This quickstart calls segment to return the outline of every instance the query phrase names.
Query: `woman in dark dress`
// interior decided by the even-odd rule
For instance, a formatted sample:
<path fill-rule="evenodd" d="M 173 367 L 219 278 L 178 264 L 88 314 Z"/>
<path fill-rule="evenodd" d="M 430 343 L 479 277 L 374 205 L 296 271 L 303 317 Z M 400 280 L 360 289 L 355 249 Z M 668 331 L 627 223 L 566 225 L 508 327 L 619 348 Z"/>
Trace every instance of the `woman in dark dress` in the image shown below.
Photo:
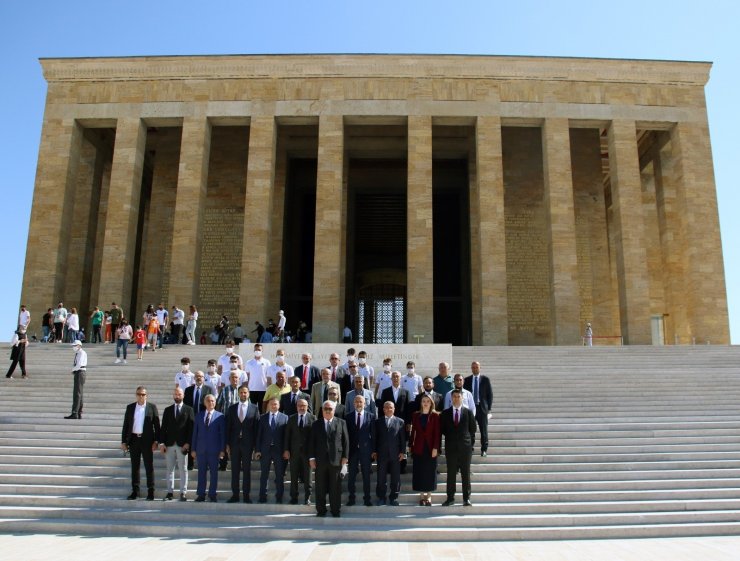
<path fill-rule="evenodd" d="M 440 417 L 434 408 L 434 404 L 431 398 L 425 395 L 421 398 L 420 409 L 413 414 L 410 441 L 410 449 L 413 455 L 412 482 L 413 490 L 420 492 L 419 506 L 431 506 L 431 493 L 437 489 L 437 463 L 441 440 Z"/>

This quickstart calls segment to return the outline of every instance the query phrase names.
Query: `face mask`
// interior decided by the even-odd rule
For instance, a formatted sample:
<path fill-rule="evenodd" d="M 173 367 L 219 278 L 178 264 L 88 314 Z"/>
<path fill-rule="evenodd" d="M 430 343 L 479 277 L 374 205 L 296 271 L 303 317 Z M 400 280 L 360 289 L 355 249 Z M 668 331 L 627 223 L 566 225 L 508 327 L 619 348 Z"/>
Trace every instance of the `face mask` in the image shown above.
<path fill-rule="evenodd" d="M 184 372 L 188 372 L 190 368 L 190 366 L 186 364 L 184 365 L 182 365 L 182 371 Z"/>
<path fill-rule="evenodd" d="M 209 366 L 208 368 L 208 372 L 211 373 L 217 372 L 216 371 L 216 367 L 214 366 Z"/>
<path fill-rule="evenodd" d="M 230 347 L 226 348 L 226 353 L 230 355 L 233 354 L 234 349 L 232 348 L 234 347 Z"/>
<path fill-rule="evenodd" d="M 236 370 L 238 367 L 238 363 L 230 363 L 230 366 L 231 370 Z"/>
<path fill-rule="evenodd" d="M 254 354 L 255 358 L 261 358 L 262 354 L 262 351 L 254 351 Z"/>
<path fill-rule="evenodd" d="M 359 364 L 361 365 L 365 365 L 366 363 L 366 359 L 361 357 L 360 359 L 359 357 Z"/>
<path fill-rule="evenodd" d="M 390 373 L 392 368 L 391 365 L 387 364 L 383 365 L 383 371 L 387 373 Z"/>
<path fill-rule="evenodd" d="M 407 371 L 408 375 L 412 376 L 414 374 L 415 370 L 414 368 L 408 368 Z"/>
<path fill-rule="evenodd" d="M 347 355 L 347 362 L 353 362 L 355 360 L 355 356 L 353 355 Z"/>
<path fill-rule="evenodd" d="M 278 355 L 276 358 L 276 364 L 284 364 L 284 356 L 282 355 Z"/>

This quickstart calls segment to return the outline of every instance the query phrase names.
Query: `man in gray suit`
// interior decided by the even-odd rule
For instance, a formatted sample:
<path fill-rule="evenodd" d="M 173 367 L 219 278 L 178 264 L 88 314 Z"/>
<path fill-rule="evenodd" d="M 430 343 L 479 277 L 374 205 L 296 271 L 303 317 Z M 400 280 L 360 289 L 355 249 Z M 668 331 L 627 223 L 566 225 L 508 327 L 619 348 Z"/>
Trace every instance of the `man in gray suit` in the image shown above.
<path fill-rule="evenodd" d="M 315 469 L 315 488 L 317 516 L 322 517 L 326 516 L 326 496 L 328 491 L 331 512 L 333 517 L 339 517 L 341 509 L 341 474 L 346 474 L 349 450 L 349 437 L 346 422 L 334 415 L 336 403 L 327 399 L 322 405 L 323 419 L 318 419 L 313 423 L 309 440 L 309 460 L 311 469 Z"/>
<path fill-rule="evenodd" d="M 290 416 L 285 432 L 283 459 L 290 462 L 290 504 L 298 504 L 299 479 L 303 481 L 304 493 L 304 504 L 309 505 L 312 491 L 311 478 L 311 469 L 309 464 L 308 447 L 308 442 L 311 432 L 311 427 L 316 418 L 308 412 L 308 400 L 299 397 L 296 404 L 296 413 Z"/>

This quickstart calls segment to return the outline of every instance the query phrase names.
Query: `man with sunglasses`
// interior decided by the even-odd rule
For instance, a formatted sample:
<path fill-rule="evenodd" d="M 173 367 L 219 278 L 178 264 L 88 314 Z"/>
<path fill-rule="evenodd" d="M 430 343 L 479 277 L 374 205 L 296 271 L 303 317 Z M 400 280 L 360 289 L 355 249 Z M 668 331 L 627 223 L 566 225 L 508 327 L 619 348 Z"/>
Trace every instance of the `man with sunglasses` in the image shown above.
<path fill-rule="evenodd" d="M 140 493 L 140 464 L 143 457 L 148 489 L 147 500 L 154 500 L 154 493 L 155 483 L 153 465 L 153 452 L 157 449 L 160 438 L 160 421 L 157 408 L 155 404 L 147 402 L 147 390 L 143 385 L 136 388 L 136 401 L 127 406 L 123 422 L 121 449 L 130 454 L 132 493 L 128 496 L 128 500 L 134 500 L 138 498 Z"/>

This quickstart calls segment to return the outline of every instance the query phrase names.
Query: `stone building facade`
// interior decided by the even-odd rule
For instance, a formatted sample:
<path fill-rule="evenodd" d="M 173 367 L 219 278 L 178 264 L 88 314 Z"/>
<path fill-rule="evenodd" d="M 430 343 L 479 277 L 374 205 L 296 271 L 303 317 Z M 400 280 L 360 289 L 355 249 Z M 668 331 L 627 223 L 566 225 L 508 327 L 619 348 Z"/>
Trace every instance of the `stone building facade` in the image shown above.
<path fill-rule="evenodd" d="M 626 344 L 729 342 L 725 283 L 704 88 L 710 63 L 526 57 L 410 55 L 261 55 L 58 59 L 40 60 L 48 88 L 21 299 L 39 316 L 61 299 L 83 311 L 119 301 L 136 322 L 148 303 L 198 307 L 205 327 L 225 314 L 249 327 L 286 309 L 289 329 L 306 320 L 316 342 L 338 341 L 346 324 L 362 342 L 444 342 L 485 345 L 579 345 L 584 324 L 592 321 L 596 335 L 622 337 Z"/>

